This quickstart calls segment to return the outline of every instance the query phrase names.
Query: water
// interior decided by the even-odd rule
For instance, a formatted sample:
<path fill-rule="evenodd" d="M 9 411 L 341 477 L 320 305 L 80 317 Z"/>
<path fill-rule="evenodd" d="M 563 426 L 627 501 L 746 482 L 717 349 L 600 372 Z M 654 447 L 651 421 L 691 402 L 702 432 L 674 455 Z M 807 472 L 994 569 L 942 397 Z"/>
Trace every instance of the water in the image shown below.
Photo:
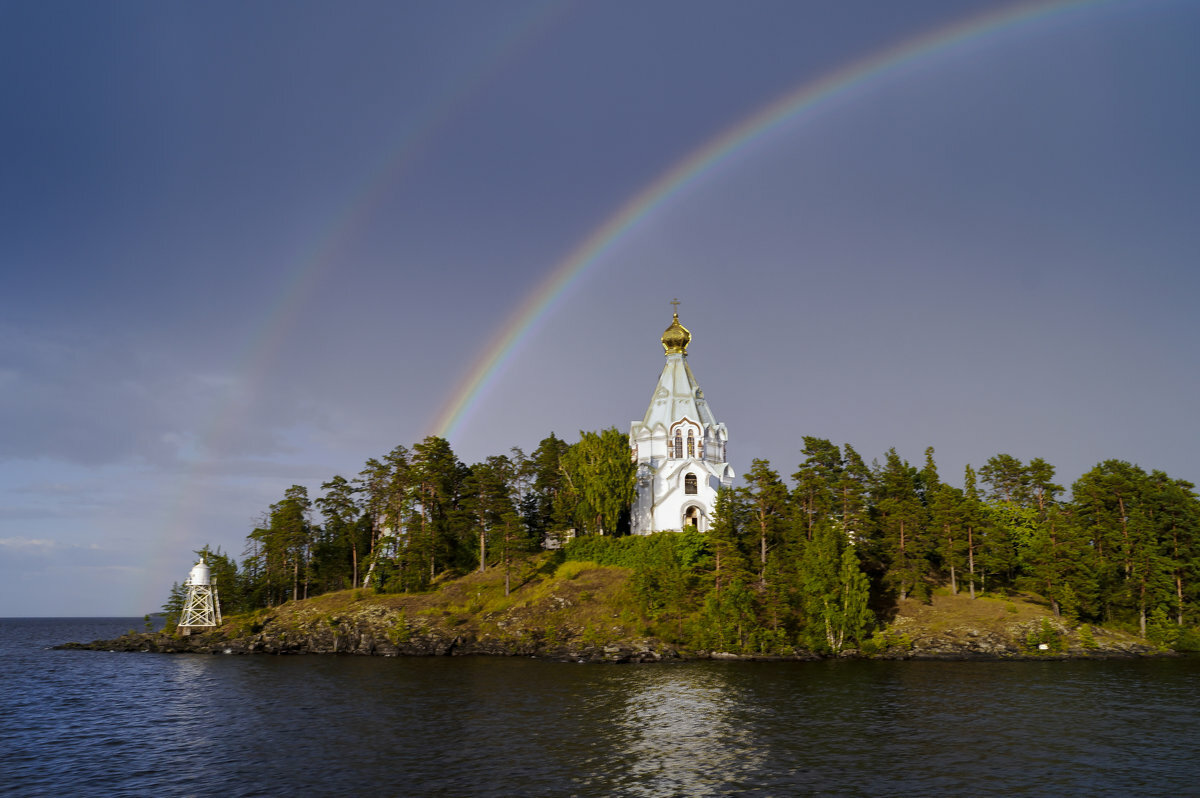
<path fill-rule="evenodd" d="M 136 619 L 0 619 L 0 792 L 21 795 L 278 795 L 585 796 L 818 795 L 1200 795 L 1200 660 L 1015 663 L 873 662 L 781 663 L 690 663 L 631 666 L 561 664 L 523 659 L 447 658 L 429 659 L 168 655 L 49 650 L 56 643 L 110 637 L 142 624 Z"/>

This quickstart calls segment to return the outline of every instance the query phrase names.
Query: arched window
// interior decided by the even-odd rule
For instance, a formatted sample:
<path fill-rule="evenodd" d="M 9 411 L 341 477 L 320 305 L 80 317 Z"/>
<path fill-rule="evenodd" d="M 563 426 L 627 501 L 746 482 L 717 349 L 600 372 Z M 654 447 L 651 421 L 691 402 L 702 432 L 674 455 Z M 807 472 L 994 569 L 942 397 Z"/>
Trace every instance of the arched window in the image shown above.
<path fill-rule="evenodd" d="M 675 434 L 674 449 L 674 457 L 680 460 L 683 456 L 683 452 L 682 435 L 681 430 L 677 429 Z"/>
<path fill-rule="evenodd" d="M 689 429 L 687 441 L 688 458 L 695 458 L 695 438 L 693 430 Z"/>
<path fill-rule="evenodd" d="M 698 491 L 697 486 L 697 476 L 693 473 L 688 473 L 685 477 L 685 494 L 697 494 Z"/>

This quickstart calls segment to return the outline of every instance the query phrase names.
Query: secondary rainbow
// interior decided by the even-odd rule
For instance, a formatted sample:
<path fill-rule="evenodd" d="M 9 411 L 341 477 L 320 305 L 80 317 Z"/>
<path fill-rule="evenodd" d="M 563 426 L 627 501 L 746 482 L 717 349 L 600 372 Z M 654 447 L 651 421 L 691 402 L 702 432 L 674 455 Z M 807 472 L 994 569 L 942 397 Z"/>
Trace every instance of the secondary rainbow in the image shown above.
<path fill-rule="evenodd" d="M 439 101 L 420 116 L 386 149 L 361 181 L 336 204 L 340 210 L 309 241 L 290 276 L 264 310 L 253 334 L 249 336 L 232 372 L 240 376 L 243 394 L 253 394 L 256 382 L 299 319 L 306 304 L 322 279 L 338 266 L 340 251 L 368 224 L 384 200 L 401 181 L 407 169 L 433 142 L 437 132 L 449 126 L 503 71 L 544 38 L 567 17 L 572 7 L 544 0 L 516 18 L 496 43 L 477 58 L 473 67 L 443 93 Z M 162 526 L 173 533 L 159 537 L 148 558 L 147 573 L 163 573 L 178 568 L 183 540 L 194 539 L 193 520 L 199 516 L 200 493 L 194 485 L 204 463 L 195 462 L 163 514 Z M 239 402 L 231 399 L 214 412 L 196 433 L 197 450 L 202 456 L 205 449 L 217 450 L 233 433 L 239 420 Z M 158 586 L 145 579 L 139 599 L 144 607 L 154 605 Z"/>
<path fill-rule="evenodd" d="M 452 393 L 432 427 L 432 434 L 450 438 L 458 431 L 519 348 L 540 325 L 554 305 L 600 257 L 655 210 L 684 191 L 732 155 L 767 137 L 774 129 L 816 110 L 832 100 L 898 69 L 998 33 L 1086 7 L 1116 3 L 1122 0 L 1060 0 L 1048 3 L 1023 3 L 988 12 L 921 34 L 796 87 L 690 152 L 625 202 L 566 256 L 513 312 Z"/>

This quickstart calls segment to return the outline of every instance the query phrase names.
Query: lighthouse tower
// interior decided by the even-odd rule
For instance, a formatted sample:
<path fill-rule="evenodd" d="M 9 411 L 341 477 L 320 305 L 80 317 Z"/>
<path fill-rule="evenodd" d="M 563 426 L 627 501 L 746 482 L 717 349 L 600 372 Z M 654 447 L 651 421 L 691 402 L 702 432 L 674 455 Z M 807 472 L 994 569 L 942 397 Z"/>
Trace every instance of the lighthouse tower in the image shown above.
<path fill-rule="evenodd" d="M 711 523 L 718 489 L 732 486 L 735 475 L 727 460 L 726 450 L 728 437 L 726 426 L 717 421 L 687 362 L 687 349 L 692 337 L 675 312 L 673 321 L 660 339 L 667 359 L 643 420 L 632 424 L 629 441 L 637 468 L 637 494 L 633 510 L 632 527 L 633 534 L 649 534 L 656 531 L 681 530 L 689 526 L 705 532 Z"/>
<path fill-rule="evenodd" d="M 221 617 L 217 589 L 212 583 L 210 570 L 203 558 L 193 567 L 185 584 L 187 592 L 185 602 L 180 621 L 177 628 L 180 633 L 187 636 L 195 629 L 213 628 L 221 623 Z"/>

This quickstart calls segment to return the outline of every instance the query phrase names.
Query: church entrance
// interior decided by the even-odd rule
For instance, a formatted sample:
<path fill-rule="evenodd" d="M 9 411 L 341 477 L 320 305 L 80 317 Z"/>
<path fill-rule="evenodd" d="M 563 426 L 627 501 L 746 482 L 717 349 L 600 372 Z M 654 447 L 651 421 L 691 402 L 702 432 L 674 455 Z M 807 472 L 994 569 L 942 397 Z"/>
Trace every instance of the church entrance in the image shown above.
<path fill-rule="evenodd" d="M 695 506 L 691 506 L 686 511 L 684 519 L 684 526 L 687 527 L 698 528 L 699 524 L 700 513 L 699 508 Z"/>

